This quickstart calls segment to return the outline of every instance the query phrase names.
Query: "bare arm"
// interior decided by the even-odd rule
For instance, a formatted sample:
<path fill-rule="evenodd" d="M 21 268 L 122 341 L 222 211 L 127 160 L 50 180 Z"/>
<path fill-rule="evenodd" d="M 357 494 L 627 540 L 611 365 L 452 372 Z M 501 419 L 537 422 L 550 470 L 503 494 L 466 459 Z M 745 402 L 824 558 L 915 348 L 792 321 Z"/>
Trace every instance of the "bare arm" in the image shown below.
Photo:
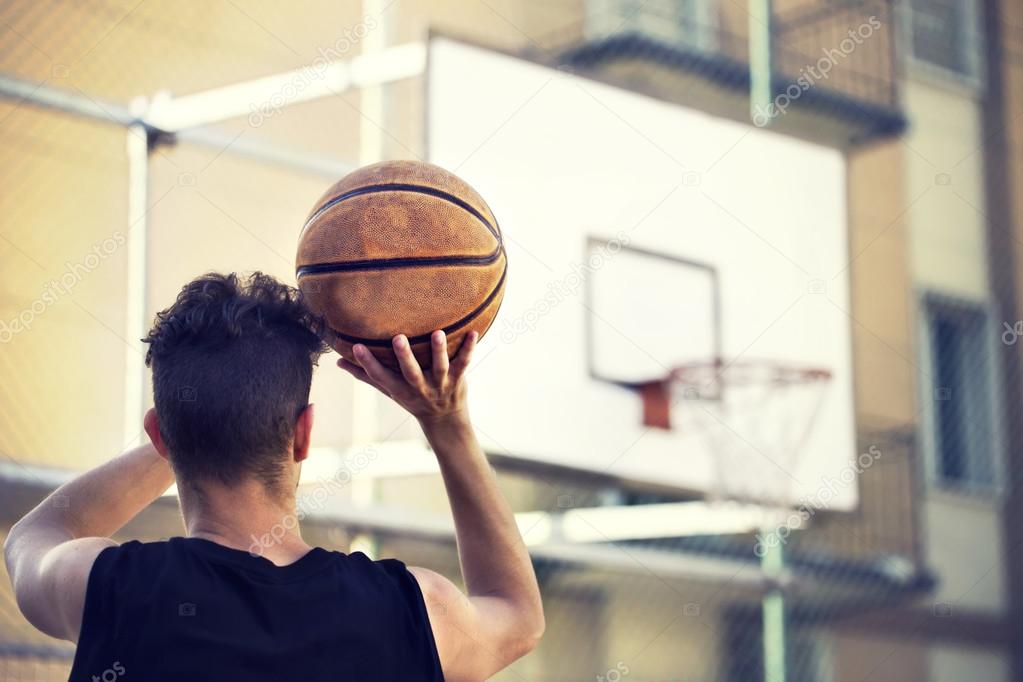
<path fill-rule="evenodd" d="M 484 679 L 534 648 L 544 628 L 541 600 L 532 565 L 511 511 L 500 490 L 467 419 L 449 418 L 443 422 L 423 423 L 424 430 L 438 458 L 455 523 L 460 563 L 470 603 L 475 613 L 453 615 L 449 612 L 442 614 L 441 623 L 448 619 L 455 633 L 445 633 L 456 660 L 460 659 L 480 675 L 470 675 L 465 679 Z M 441 576 L 425 574 L 425 569 L 411 569 L 426 591 L 441 604 L 458 604 L 460 595 L 448 593 L 445 585 L 436 585 Z M 479 641 L 463 635 L 478 632 L 495 637 L 494 641 Z M 490 624 L 500 624 L 496 630 L 486 633 Z M 470 623 L 459 622 L 468 615 Z"/>
<path fill-rule="evenodd" d="M 165 491 L 173 481 L 171 469 L 150 444 L 134 449 L 81 475 L 60 487 L 12 527 L 4 545 L 5 558 L 19 608 L 34 627 L 56 638 L 78 641 L 88 577 L 96 556 L 107 547 L 117 545 L 109 537 Z"/>
<path fill-rule="evenodd" d="M 410 568 L 423 590 L 445 676 L 449 680 L 478 680 L 488 678 L 534 648 L 545 628 L 540 594 L 533 568 L 510 508 L 499 489 L 495 477 L 474 434 L 467 412 L 465 374 L 477 336 L 470 335 L 449 367 L 444 333 L 435 331 L 432 339 L 433 361 L 431 370 L 424 375 L 403 336 L 395 337 L 394 348 L 402 369 L 400 374 L 387 370 L 362 346 L 355 347 L 356 365 L 343 359 L 338 364 L 359 379 L 377 387 L 417 417 L 430 444 L 436 453 L 454 518 L 460 562 L 468 596 L 442 576 L 424 568 Z"/>

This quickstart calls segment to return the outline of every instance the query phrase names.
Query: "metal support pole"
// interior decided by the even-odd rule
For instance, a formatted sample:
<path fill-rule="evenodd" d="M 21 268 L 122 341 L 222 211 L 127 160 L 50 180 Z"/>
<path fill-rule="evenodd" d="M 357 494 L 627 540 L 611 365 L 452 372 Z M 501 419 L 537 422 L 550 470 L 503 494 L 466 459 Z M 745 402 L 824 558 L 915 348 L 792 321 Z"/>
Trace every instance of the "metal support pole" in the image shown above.
<path fill-rule="evenodd" d="M 748 22 L 749 42 L 750 96 L 750 116 L 755 125 L 763 127 L 769 125 L 774 115 L 772 103 L 773 90 L 772 75 L 773 68 L 772 51 L 772 0 L 749 0 Z"/>
<path fill-rule="evenodd" d="M 784 596 L 780 584 L 785 565 L 783 545 L 776 528 L 762 532 L 764 553 L 761 559 L 762 573 L 771 586 L 762 599 L 762 631 L 764 674 L 764 682 L 786 682 L 786 633 Z"/>
<path fill-rule="evenodd" d="M 385 94 L 381 83 L 368 84 L 360 89 L 359 161 L 362 166 L 383 160 L 385 141 L 383 131 L 386 125 Z M 379 396 L 376 390 L 361 382 L 355 382 L 353 389 L 353 441 L 356 446 L 365 446 L 378 439 L 379 416 L 378 412 Z M 377 18 L 378 26 L 366 36 L 362 43 L 362 57 L 381 52 L 387 48 L 387 25 L 384 11 L 389 3 L 384 0 L 362 0 L 363 16 Z M 356 504 L 371 506 L 377 497 L 377 481 L 366 472 L 352 478 L 352 499 Z M 351 551 L 360 551 L 376 559 L 379 552 L 379 541 L 377 535 L 364 533 L 351 538 Z"/>
<path fill-rule="evenodd" d="M 785 609 L 784 596 L 778 582 L 784 570 L 784 548 L 776 530 L 770 529 L 763 533 L 764 554 L 761 558 L 763 575 L 772 585 L 762 600 L 762 630 L 764 677 L 766 682 L 786 682 L 786 664 Z M 772 0 L 749 0 L 749 21 L 750 115 L 755 126 L 767 127 L 774 117 L 772 71 Z"/>
<path fill-rule="evenodd" d="M 127 280 L 125 284 L 126 313 L 125 318 L 125 353 L 123 442 L 125 448 L 133 447 L 142 440 L 142 419 L 146 403 L 144 391 L 145 373 L 141 340 L 147 330 L 147 253 L 148 231 L 147 204 L 148 199 L 150 136 L 147 127 L 138 122 L 126 127 L 126 147 L 128 180 L 127 203 Z M 141 97 L 132 103 L 131 112 L 136 121 L 142 121 L 148 103 Z"/>

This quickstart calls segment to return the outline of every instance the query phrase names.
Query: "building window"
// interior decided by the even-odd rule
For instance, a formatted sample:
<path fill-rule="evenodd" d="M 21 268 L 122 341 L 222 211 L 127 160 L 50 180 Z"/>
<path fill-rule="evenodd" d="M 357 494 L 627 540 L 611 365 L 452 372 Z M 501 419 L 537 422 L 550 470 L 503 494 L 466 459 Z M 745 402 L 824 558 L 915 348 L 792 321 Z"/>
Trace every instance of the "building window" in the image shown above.
<path fill-rule="evenodd" d="M 716 0 L 588 0 L 587 5 L 587 32 L 590 38 L 597 39 L 617 34 L 637 34 L 673 45 L 709 52 L 716 49 Z"/>
<path fill-rule="evenodd" d="M 981 79 L 981 68 L 978 5 L 974 0 L 906 0 L 907 6 L 908 49 L 913 64 L 935 74 L 950 76 L 959 81 L 979 86 Z"/>
<path fill-rule="evenodd" d="M 924 397 L 923 442 L 929 454 L 931 476 L 935 483 L 944 488 L 968 492 L 990 492 L 997 484 L 997 455 L 998 433 L 996 371 L 997 350 L 991 331 L 993 322 L 987 308 L 981 304 L 929 293 L 923 300 L 923 362 L 921 368 L 925 375 L 920 383 L 929 391 Z"/>

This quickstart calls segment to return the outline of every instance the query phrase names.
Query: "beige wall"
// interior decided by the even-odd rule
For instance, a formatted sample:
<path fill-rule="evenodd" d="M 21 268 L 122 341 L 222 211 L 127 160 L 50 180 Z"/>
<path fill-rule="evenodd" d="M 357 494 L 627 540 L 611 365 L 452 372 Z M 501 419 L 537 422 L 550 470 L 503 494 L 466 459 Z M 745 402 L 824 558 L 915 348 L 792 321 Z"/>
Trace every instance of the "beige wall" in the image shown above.
<path fill-rule="evenodd" d="M 666 583 L 651 580 L 640 583 L 647 587 L 643 592 L 621 589 L 608 596 L 606 648 L 602 661 L 609 669 L 620 661 L 629 667 L 630 675 L 625 679 L 669 679 L 681 675 L 693 679 L 709 679 L 722 674 L 724 653 L 721 649 L 727 642 L 725 623 L 718 612 L 713 609 L 713 600 L 720 594 L 696 589 L 673 589 Z M 594 674 L 602 673 L 604 669 L 597 669 Z"/>
<path fill-rule="evenodd" d="M 988 296 L 988 284 L 984 208 L 982 139 L 979 103 L 971 97 L 924 82 L 909 81 L 904 88 L 906 112 L 911 123 L 904 145 L 906 152 L 906 191 L 912 247 L 913 276 L 918 287 L 935 289 L 972 299 L 985 300 Z"/>
<path fill-rule="evenodd" d="M 832 654 L 835 665 L 834 682 L 861 682 L 866 679 L 875 682 L 900 682 L 928 680 L 926 648 L 920 643 L 912 640 L 901 640 L 844 633 L 833 637 Z"/>
<path fill-rule="evenodd" d="M 854 365 L 856 369 L 856 405 L 860 424 L 882 428 L 915 422 L 915 369 L 910 319 L 912 313 L 911 282 L 906 266 L 910 248 L 910 234 L 904 214 L 906 190 L 906 154 L 898 141 L 884 143 L 851 155 L 849 159 L 849 219 L 851 264 Z"/>
<path fill-rule="evenodd" d="M 270 0 L 256 0 L 244 3 L 181 3 L 170 0 L 150 0 L 140 4 L 120 1 L 77 3 L 43 0 L 31 3 L 5 3 L 0 9 L 0 19 L 17 34 L 4 36 L 9 46 L 0 57 L 2 71 L 37 81 L 49 80 L 50 84 L 76 87 L 94 97 L 126 102 L 132 97 L 165 89 L 179 95 L 309 65 L 319 54 L 319 49 L 340 45 L 346 29 L 354 29 L 363 18 L 359 2 L 333 2 L 329 0 L 308 0 L 300 8 Z"/>
<path fill-rule="evenodd" d="M 126 351 L 141 359 L 125 336 L 124 284 L 126 273 L 127 204 L 125 191 L 125 131 L 5 102 L 0 103 L 0 148 L 4 164 L 4 187 L 0 197 L 0 342 L 0 456 L 20 461 L 59 466 L 87 466 L 119 451 L 122 445 L 122 393 Z"/>
<path fill-rule="evenodd" d="M 126 136 L 125 129 L 0 101 L 0 148 L 6 162 L 1 206 L 0 322 L 23 316 L 32 327 L 0 346 L 0 453 L 23 462 L 77 468 L 101 462 L 123 449 L 123 385 L 126 360 L 141 364 L 145 348 L 125 327 L 128 227 Z M 132 97 L 167 89 L 179 95 L 315 63 L 322 49 L 338 58 L 356 53 L 359 41 L 343 41 L 362 20 L 357 3 L 320 2 L 299 13 L 273 2 L 182 5 L 164 0 L 139 5 L 32 3 L 30 13 L 12 3 L 0 9 L 0 18 L 9 29 L 0 62 L 0 71 L 124 105 Z M 238 159 L 229 151 L 167 146 L 152 156 L 150 249 L 149 316 L 167 305 L 186 280 L 204 269 L 265 269 L 291 282 L 290 256 L 304 212 L 329 181 Z M 246 117 L 221 125 L 227 139 L 277 140 L 314 154 L 355 161 L 359 118 L 357 94 L 351 93 L 273 112 L 256 127 Z M 342 414 L 336 419 L 324 414 L 318 431 L 324 442 L 337 442 L 348 429 L 343 397 L 350 384 L 339 377 L 318 381 L 317 394 Z M 71 294 L 55 294 L 49 282 L 64 276 L 69 267 L 78 274 Z M 118 241 L 93 269 L 79 268 L 108 237 Z M 331 364 L 326 374 L 340 374 Z"/>
<path fill-rule="evenodd" d="M 904 144 L 906 151 L 906 196 L 914 285 L 918 292 L 937 291 L 980 303 L 990 301 L 983 169 L 981 105 L 974 94 L 958 86 L 943 86 L 933 81 L 916 79 L 905 84 L 905 105 L 911 128 Z M 926 558 L 940 580 L 936 600 L 984 610 L 1004 610 L 1007 600 L 1003 572 L 1004 558 L 999 497 L 995 495 L 968 497 L 927 488 L 923 508 Z M 920 367 L 921 401 L 929 400 L 933 388 L 928 380 L 929 368 Z M 934 455 L 926 450 L 931 440 L 923 433 L 920 439 L 925 459 Z M 926 460 L 920 475 L 928 479 Z"/>
<path fill-rule="evenodd" d="M 926 496 L 923 506 L 924 524 L 927 530 L 926 559 L 929 566 L 938 573 L 939 583 L 932 598 L 934 602 L 948 603 L 957 608 L 1005 612 L 1008 606 L 1005 577 L 1004 550 L 999 509 L 983 501 L 954 494 L 932 491 Z"/>

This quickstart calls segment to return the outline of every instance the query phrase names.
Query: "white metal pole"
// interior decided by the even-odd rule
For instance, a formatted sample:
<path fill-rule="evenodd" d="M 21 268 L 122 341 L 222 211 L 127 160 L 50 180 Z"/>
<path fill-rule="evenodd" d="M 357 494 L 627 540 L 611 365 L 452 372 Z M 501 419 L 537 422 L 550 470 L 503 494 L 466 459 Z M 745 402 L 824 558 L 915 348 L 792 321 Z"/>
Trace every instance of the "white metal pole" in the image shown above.
<path fill-rule="evenodd" d="M 772 586 L 762 598 L 762 630 L 764 673 L 765 682 L 786 682 L 786 632 L 784 595 L 780 585 L 785 566 L 782 540 L 776 528 L 765 530 L 762 535 L 765 551 L 761 561 L 762 572 L 765 578 Z"/>
<path fill-rule="evenodd" d="M 127 205 L 128 218 L 127 243 L 127 260 L 125 333 L 124 406 L 123 440 L 125 448 L 135 446 L 142 440 L 142 418 L 146 403 L 144 394 L 145 378 L 141 339 L 146 333 L 148 221 L 147 217 L 148 171 L 150 140 L 146 127 L 139 122 L 127 127 L 126 145 L 128 180 Z M 147 102 L 143 97 L 133 101 L 131 111 L 137 120 L 143 120 Z"/>
<path fill-rule="evenodd" d="M 386 117 L 385 94 L 381 83 L 368 83 L 360 89 L 359 108 L 361 112 L 359 134 L 359 165 L 375 163 L 383 159 L 385 151 L 383 129 L 387 124 Z M 379 396 L 376 390 L 361 382 L 353 382 L 353 425 L 352 434 L 353 442 L 359 446 L 367 445 L 378 439 L 379 423 L 378 407 Z M 387 25 L 384 11 L 389 2 L 382 0 L 362 0 L 363 18 L 374 17 L 377 25 L 362 39 L 362 58 L 371 58 L 387 49 Z M 366 471 L 352 479 L 352 499 L 355 504 L 373 505 L 376 495 L 376 480 Z M 360 534 L 352 537 L 350 550 L 363 552 L 375 559 L 379 551 L 379 544 L 375 535 Z"/>
<path fill-rule="evenodd" d="M 765 682 L 786 682 L 786 658 L 785 605 L 784 594 L 777 584 L 784 570 L 784 550 L 776 530 L 768 529 L 763 532 L 765 553 L 761 558 L 761 567 L 766 579 L 776 583 L 762 598 L 762 650 Z M 772 103 L 773 90 L 772 19 L 772 0 L 748 0 L 750 98 L 750 114 L 752 122 L 757 126 L 766 127 L 772 122 L 774 115 Z"/>
<path fill-rule="evenodd" d="M 772 79 L 773 67 L 772 44 L 772 0 L 749 0 L 748 21 L 749 43 L 750 97 L 750 116 L 753 123 L 761 127 L 769 125 L 773 117 L 772 97 L 773 89 Z"/>
<path fill-rule="evenodd" d="M 383 11 L 387 3 L 376 0 L 364 0 L 364 17 L 373 17 L 376 22 L 361 39 L 362 53 L 352 59 L 330 62 L 317 61 L 300 69 L 177 97 L 168 97 L 154 101 L 150 109 L 148 122 L 154 127 L 170 132 L 187 130 L 242 116 L 261 116 L 264 106 L 274 109 L 320 99 L 354 89 L 363 94 L 362 112 L 367 113 L 365 93 L 383 84 L 414 77 L 424 72 L 428 47 L 419 41 L 387 47 Z"/>

